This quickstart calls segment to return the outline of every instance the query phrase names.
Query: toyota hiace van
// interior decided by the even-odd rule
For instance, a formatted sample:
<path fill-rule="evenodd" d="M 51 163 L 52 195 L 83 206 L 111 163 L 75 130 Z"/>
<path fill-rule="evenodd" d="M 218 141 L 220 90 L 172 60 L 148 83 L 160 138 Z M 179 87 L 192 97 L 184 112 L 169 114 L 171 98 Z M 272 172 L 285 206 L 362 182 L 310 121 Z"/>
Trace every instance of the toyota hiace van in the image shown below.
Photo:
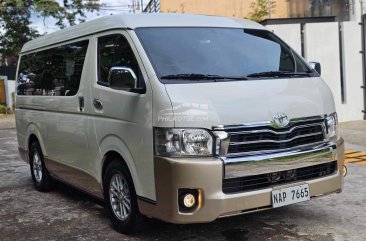
<path fill-rule="evenodd" d="M 137 229 L 142 215 L 174 223 L 192 223 L 209 222 L 215 219 L 297 203 L 328 194 L 341 192 L 343 183 L 342 170 L 344 158 L 344 143 L 337 133 L 337 116 L 331 91 L 321 78 L 319 65 L 314 69 L 299 55 L 273 33 L 259 24 L 246 20 L 210 16 L 169 14 L 121 14 L 102 18 L 71 27 L 40 37 L 25 44 L 21 50 L 17 75 L 16 120 L 19 154 L 29 165 L 35 188 L 42 192 L 51 190 L 55 181 L 64 182 L 105 201 L 114 227 L 120 232 L 131 233 Z"/>

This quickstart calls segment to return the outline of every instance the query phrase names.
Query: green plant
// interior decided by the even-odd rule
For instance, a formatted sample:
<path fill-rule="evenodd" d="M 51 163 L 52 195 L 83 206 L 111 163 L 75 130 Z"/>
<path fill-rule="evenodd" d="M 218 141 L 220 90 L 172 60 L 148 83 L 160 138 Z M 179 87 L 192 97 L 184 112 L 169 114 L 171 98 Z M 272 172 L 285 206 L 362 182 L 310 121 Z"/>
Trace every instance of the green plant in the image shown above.
<path fill-rule="evenodd" d="M 8 108 L 4 105 L 0 105 L 0 112 L 5 113 L 5 112 L 7 109 Z"/>
<path fill-rule="evenodd" d="M 250 7 L 252 10 L 249 14 L 247 18 L 254 21 L 259 22 L 261 22 L 266 17 L 270 18 L 271 13 L 275 13 L 276 3 L 275 1 L 269 0 L 257 0 L 254 2 L 252 2 Z"/>
<path fill-rule="evenodd" d="M 86 13 L 96 11 L 98 11 L 101 4 L 98 0 L 65 0 L 61 1 L 51 0 L 0 0 L 0 63 L 5 63 L 5 60 L 8 65 L 16 65 L 17 56 L 19 53 L 24 43 L 41 35 L 36 28 L 32 26 L 32 21 L 36 17 L 45 19 L 48 18 L 54 18 L 56 27 L 64 28 L 70 25 L 75 25 L 86 20 Z"/>

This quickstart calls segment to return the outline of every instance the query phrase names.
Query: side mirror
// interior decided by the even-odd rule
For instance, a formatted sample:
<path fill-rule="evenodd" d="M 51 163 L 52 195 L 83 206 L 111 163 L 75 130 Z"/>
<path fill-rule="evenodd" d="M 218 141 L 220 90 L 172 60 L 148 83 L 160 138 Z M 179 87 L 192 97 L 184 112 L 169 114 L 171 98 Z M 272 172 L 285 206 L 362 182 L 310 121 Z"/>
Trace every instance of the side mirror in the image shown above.
<path fill-rule="evenodd" d="M 319 62 L 309 62 L 311 68 L 317 71 L 320 76 L 321 74 L 321 66 Z"/>
<path fill-rule="evenodd" d="M 109 70 L 108 81 L 109 87 L 113 89 L 122 90 L 127 90 L 136 89 L 137 87 L 137 79 L 136 75 L 132 69 L 127 67 L 123 67 L 117 66 L 118 67 L 113 67 Z"/>

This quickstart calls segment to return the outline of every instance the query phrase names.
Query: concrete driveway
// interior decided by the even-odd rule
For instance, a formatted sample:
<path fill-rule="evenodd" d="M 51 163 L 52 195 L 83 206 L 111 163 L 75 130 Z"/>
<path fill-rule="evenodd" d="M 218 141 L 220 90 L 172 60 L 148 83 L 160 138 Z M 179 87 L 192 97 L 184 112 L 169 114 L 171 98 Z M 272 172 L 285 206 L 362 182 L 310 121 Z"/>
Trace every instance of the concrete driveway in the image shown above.
<path fill-rule="evenodd" d="M 346 143 L 346 149 L 349 150 L 362 151 L 366 151 L 366 121 L 353 121 L 351 122 L 344 122 L 339 124 L 339 134 L 345 139 Z"/>
<path fill-rule="evenodd" d="M 348 175 L 345 180 L 345 190 L 340 194 L 336 194 L 281 208 L 229 218 L 221 219 L 211 223 L 190 225 L 178 225 L 170 224 L 147 218 L 144 232 L 131 236 L 125 236 L 116 232 L 112 228 L 105 210 L 96 200 L 65 185 L 59 183 L 54 191 L 47 193 L 41 193 L 33 189 L 30 175 L 29 166 L 19 159 L 17 151 L 16 130 L 9 126 L 5 129 L 0 129 L 0 241 L 13 240 L 229 240 L 321 240 L 366 240 L 366 187 L 365 183 L 366 165 L 348 164 Z"/>

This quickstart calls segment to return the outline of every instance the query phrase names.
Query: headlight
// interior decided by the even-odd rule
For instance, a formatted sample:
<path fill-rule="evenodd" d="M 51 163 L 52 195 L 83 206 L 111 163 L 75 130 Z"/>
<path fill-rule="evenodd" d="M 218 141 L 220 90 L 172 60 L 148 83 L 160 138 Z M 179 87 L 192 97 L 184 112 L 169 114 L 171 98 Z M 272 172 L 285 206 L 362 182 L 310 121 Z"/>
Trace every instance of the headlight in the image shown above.
<path fill-rule="evenodd" d="M 208 131 L 201 129 L 178 129 L 156 128 L 154 131 L 154 150 L 156 155 L 163 156 L 212 156 L 213 150 L 213 139 L 211 135 Z"/>
<path fill-rule="evenodd" d="M 326 122 L 327 138 L 329 139 L 333 138 L 337 136 L 337 115 L 338 114 L 334 113 L 330 115 L 326 118 Z"/>

